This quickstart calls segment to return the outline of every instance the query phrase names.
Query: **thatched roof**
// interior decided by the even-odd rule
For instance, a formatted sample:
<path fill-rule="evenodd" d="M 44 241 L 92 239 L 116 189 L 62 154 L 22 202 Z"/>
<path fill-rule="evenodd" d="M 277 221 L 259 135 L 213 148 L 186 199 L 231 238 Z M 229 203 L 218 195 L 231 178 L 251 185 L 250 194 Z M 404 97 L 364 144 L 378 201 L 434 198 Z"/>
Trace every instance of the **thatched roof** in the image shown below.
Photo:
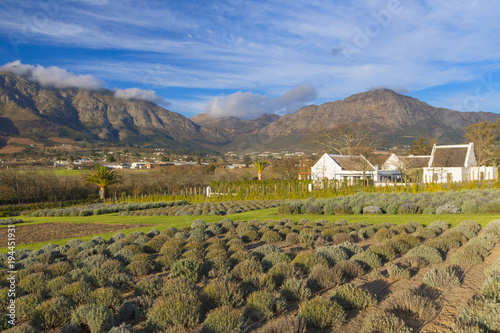
<path fill-rule="evenodd" d="M 432 165 L 429 167 L 464 167 L 466 160 L 468 151 L 468 147 L 460 146 L 462 147 L 442 147 L 436 146 L 435 149 L 433 161 Z"/>
<path fill-rule="evenodd" d="M 428 167 L 430 156 L 399 156 L 400 159 L 404 165 L 406 169 L 421 168 Z"/>
<path fill-rule="evenodd" d="M 368 160 L 361 155 L 359 156 L 332 155 L 331 155 L 330 155 L 340 166 L 343 170 L 350 171 L 363 171 L 373 171 L 375 170 Z"/>

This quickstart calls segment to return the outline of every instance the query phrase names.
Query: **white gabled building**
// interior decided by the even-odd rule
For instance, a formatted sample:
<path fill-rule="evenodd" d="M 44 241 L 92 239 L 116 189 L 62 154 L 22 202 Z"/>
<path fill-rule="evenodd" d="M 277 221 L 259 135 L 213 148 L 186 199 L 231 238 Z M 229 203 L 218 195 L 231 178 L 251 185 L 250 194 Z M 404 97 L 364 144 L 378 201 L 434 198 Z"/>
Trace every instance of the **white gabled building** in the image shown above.
<path fill-rule="evenodd" d="M 335 155 L 325 153 L 316 163 L 311 169 L 311 178 L 315 181 L 319 181 L 327 179 L 341 181 L 350 181 L 363 179 L 363 173 L 366 179 L 372 179 L 376 183 L 389 179 L 394 179 L 401 175 L 401 170 L 381 171 L 379 170 L 378 165 L 374 166 L 362 155 L 357 156 Z"/>
<path fill-rule="evenodd" d="M 429 183 L 433 182 L 438 183 L 461 182 L 479 180 L 493 180 L 498 178 L 497 167 L 477 166 L 474 151 L 474 143 L 459 145 L 446 145 L 438 146 L 434 145 L 429 162 L 428 167 L 424 168 L 423 178 L 425 183 Z"/>
<path fill-rule="evenodd" d="M 408 156 L 399 156 L 395 154 L 391 154 L 391 155 L 381 166 L 380 170 L 404 170 L 417 169 L 421 169 L 428 166 L 429 162 L 431 156 L 416 156 L 412 155 Z"/>

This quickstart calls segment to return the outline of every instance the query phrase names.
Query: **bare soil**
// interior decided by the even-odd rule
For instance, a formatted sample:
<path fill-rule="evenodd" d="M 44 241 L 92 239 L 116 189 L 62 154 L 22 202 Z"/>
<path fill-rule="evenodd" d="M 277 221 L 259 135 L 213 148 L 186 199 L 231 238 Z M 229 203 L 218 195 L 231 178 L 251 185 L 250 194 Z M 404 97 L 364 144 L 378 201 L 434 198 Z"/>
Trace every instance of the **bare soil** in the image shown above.
<path fill-rule="evenodd" d="M 440 332 L 451 332 L 451 325 L 454 321 L 458 313 L 474 296 L 478 294 L 485 278 L 484 272 L 484 268 L 494 263 L 496 259 L 500 256 L 500 244 L 497 244 L 483 263 L 464 269 L 462 284 L 461 286 L 449 289 L 437 289 L 427 288 L 427 292 L 432 292 L 439 308 L 443 307 L 434 320 L 422 327 L 424 322 L 415 318 L 411 318 L 407 315 L 403 317 L 407 324 L 413 328 L 414 332 L 421 326 L 420 333 Z M 417 274 L 408 279 L 383 278 L 374 280 L 370 273 L 351 281 L 366 288 L 373 294 L 377 294 L 378 305 L 362 310 L 347 311 L 346 322 L 342 327 L 330 331 L 335 333 L 346 332 L 363 332 L 365 320 L 369 314 L 380 312 L 384 307 L 387 300 L 390 296 L 407 290 L 413 287 L 424 287 L 422 280 L 424 275 L 433 268 L 445 267 L 451 264 L 446 260 L 441 263 L 427 266 L 419 270 Z M 456 250 L 454 249 L 448 253 L 447 258 Z M 330 293 L 325 293 L 325 298 Z"/>
<path fill-rule="evenodd" d="M 27 244 L 46 241 L 75 237 L 75 238 L 89 235 L 124 230 L 134 228 L 138 228 L 153 225 L 147 224 L 95 224 L 73 223 L 44 223 L 46 224 L 26 225 L 16 225 L 16 245 Z M 0 231 L 0 247 L 7 247 L 7 228 L 2 228 Z"/>

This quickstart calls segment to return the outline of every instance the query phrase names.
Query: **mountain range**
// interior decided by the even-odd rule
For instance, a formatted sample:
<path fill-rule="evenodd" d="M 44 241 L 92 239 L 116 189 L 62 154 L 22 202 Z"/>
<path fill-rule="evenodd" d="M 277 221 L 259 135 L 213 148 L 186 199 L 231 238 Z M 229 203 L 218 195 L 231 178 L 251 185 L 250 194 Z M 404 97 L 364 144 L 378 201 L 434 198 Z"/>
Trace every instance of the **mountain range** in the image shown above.
<path fill-rule="evenodd" d="M 331 129 L 340 123 L 364 123 L 389 146 L 409 144 L 417 137 L 435 138 L 441 143 L 458 143 L 463 141 L 464 128 L 470 124 L 485 121 L 494 121 L 500 118 L 500 114 L 485 112 L 462 112 L 441 108 L 436 108 L 415 98 L 399 94 L 387 89 L 375 90 L 353 95 L 343 100 L 302 107 L 294 113 L 284 115 L 266 114 L 252 120 L 245 120 L 234 117 L 214 118 L 207 114 L 199 114 L 189 119 L 175 112 L 169 111 L 151 102 L 139 100 L 130 100 L 114 97 L 114 92 L 106 89 L 86 90 L 72 88 L 60 89 L 43 87 L 20 76 L 7 72 L 0 72 L 0 136 L 15 137 L 27 137 L 43 141 L 51 137 L 68 137 L 72 139 L 155 147 L 181 148 L 194 150 L 243 151 L 309 149 L 318 149 L 310 140 L 307 133 L 316 129 Z"/>

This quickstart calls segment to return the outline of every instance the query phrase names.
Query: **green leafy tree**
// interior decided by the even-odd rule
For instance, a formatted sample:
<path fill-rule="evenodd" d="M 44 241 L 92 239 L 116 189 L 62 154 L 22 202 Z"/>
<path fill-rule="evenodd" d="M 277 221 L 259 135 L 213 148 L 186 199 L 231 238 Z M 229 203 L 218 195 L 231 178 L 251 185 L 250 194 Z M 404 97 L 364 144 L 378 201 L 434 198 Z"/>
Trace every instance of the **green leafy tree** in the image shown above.
<path fill-rule="evenodd" d="M 100 189 L 101 199 L 105 199 L 106 191 L 107 187 L 114 184 L 123 183 L 124 179 L 117 171 L 113 170 L 101 165 L 96 165 L 94 170 L 88 174 L 83 177 L 84 183 L 89 183 L 96 184 Z"/>
<path fill-rule="evenodd" d="M 432 153 L 432 149 L 434 144 L 438 144 L 436 140 L 423 137 L 422 137 L 413 141 L 413 145 L 411 149 L 407 152 L 411 155 L 429 155 Z"/>
<path fill-rule="evenodd" d="M 243 162 L 248 168 L 248 166 L 252 161 L 251 157 L 247 155 L 246 154 L 243 158 Z"/>
<path fill-rule="evenodd" d="M 269 162 L 265 161 L 255 161 L 254 163 L 253 161 L 253 166 L 257 169 L 258 175 L 258 179 L 259 181 L 262 180 L 262 173 L 265 168 L 269 165 Z"/>

